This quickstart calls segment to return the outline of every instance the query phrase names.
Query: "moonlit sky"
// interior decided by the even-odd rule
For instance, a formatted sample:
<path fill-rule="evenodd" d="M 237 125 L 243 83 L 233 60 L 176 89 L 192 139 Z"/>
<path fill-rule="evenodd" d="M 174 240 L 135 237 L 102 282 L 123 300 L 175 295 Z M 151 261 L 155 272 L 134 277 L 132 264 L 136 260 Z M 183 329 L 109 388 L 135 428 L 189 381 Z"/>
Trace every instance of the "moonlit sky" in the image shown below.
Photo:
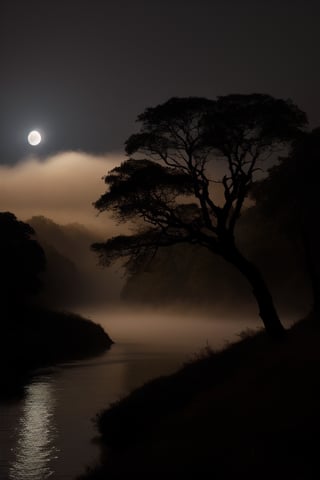
<path fill-rule="evenodd" d="M 160 2 L 141 0 L 70 0 L 66 1 L 46 0 L 2 0 L 0 8 L 0 58 L 1 62 L 0 93 L 0 210 L 10 210 L 24 220 L 38 214 L 47 216 L 60 223 L 78 222 L 98 228 L 108 225 L 104 216 L 97 217 L 92 204 L 105 190 L 101 177 L 124 158 L 123 143 L 137 127 L 135 119 L 145 108 L 165 101 L 172 96 L 206 96 L 210 98 L 231 93 L 265 92 L 281 98 L 291 98 L 308 114 L 312 126 L 320 125 L 320 68 L 318 60 L 320 2 L 311 0 L 252 1 L 248 0 L 200 0 L 196 1 L 164 0 Z M 40 130 L 43 140 L 38 146 L 29 146 L 26 135 L 32 130 Z M 108 228 L 115 228 L 109 221 Z"/>
<path fill-rule="evenodd" d="M 186 96 L 190 95 L 214 97 L 231 93 L 266 92 L 278 97 L 291 98 L 308 113 L 312 126 L 320 125 L 320 69 L 318 60 L 320 4 L 319 0 L 164 0 L 160 1 L 138 0 L 64 0 L 2 0 L 0 8 L 1 111 L 0 126 L 0 162 L 5 165 L 21 162 L 31 154 L 44 158 L 65 151 L 81 151 L 91 154 L 122 152 L 124 140 L 135 130 L 135 118 L 144 108 L 158 104 L 173 96 Z M 26 135 L 32 129 L 40 129 L 45 140 L 35 150 L 26 143 Z"/>

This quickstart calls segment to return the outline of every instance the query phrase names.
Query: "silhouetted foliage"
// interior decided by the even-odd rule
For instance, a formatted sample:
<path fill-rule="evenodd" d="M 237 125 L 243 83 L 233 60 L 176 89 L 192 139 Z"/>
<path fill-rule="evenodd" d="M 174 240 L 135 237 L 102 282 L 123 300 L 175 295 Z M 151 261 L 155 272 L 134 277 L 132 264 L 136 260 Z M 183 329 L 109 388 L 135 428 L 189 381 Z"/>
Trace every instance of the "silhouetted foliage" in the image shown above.
<path fill-rule="evenodd" d="M 138 154 L 139 158 L 130 158 L 112 171 L 104 178 L 109 190 L 94 203 L 99 211 L 110 210 L 119 222 L 137 221 L 136 234 L 115 236 L 103 244 L 94 244 L 93 248 L 100 256 L 101 261 L 106 264 L 119 258 L 127 258 L 126 268 L 132 271 L 145 265 L 156 253 L 158 248 L 182 243 L 197 244 L 222 257 L 237 268 L 251 284 L 266 329 L 272 336 L 282 335 L 283 328 L 274 307 L 271 295 L 258 269 L 241 254 L 235 243 L 235 228 L 256 172 L 265 160 L 298 135 L 301 129 L 307 122 L 305 114 L 289 101 L 277 100 L 268 95 L 255 94 L 251 95 L 229 95 L 214 101 L 202 98 L 174 98 L 154 108 L 149 108 L 137 118 L 142 124 L 140 132 L 131 136 L 126 143 L 126 151 L 128 155 Z"/>
<path fill-rule="evenodd" d="M 320 293 L 320 252 L 319 247 L 320 241 L 319 230 L 317 222 L 320 212 L 318 195 L 320 172 L 320 129 L 316 129 L 309 133 L 306 133 L 295 142 L 289 155 L 281 159 L 281 164 L 271 167 L 268 178 L 256 183 L 252 191 L 252 195 L 256 200 L 257 206 L 266 218 L 271 218 L 281 231 L 295 244 L 298 249 L 303 250 L 305 260 L 306 270 L 309 275 L 311 283 L 315 310 L 319 311 Z"/>
<path fill-rule="evenodd" d="M 1 266 L 0 277 L 0 295 L 2 306 L 5 308 L 16 305 L 24 301 L 27 296 L 38 292 L 41 285 L 39 274 L 44 271 L 46 262 L 43 250 L 37 241 L 33 238 L 35 233 L 32 227 L 26 223 L 18 220 L 15 215 L 9 212 L 0 212 L 0 262 Z"/>

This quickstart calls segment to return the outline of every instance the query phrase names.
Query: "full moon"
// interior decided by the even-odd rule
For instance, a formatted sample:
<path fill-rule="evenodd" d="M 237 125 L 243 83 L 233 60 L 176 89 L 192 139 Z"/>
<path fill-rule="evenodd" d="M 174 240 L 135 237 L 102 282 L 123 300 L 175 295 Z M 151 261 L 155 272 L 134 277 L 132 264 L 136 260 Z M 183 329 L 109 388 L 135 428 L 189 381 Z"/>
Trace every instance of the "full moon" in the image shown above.
<path fill-rule="evenodd" d="M 33 146 L 40 144 L 41 140 L 41 135 L 38 131 L 34 130 L 28 134 L 28 143 Z"/>

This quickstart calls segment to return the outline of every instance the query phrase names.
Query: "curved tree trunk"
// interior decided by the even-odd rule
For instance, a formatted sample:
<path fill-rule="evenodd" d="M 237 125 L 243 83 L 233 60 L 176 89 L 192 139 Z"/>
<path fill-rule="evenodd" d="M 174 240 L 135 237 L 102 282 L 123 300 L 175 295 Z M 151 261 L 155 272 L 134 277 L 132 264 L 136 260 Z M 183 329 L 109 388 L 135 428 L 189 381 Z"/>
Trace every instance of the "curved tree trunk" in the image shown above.
<path fill-rule="evenodd" d="M 230 263 L 238 269 L 248 281 L 251 285 L 253 294 L 258 304 L 259 310 L 259 315 L 262 320 L 267 333 L 274 338 L 280 338 L 284 336 L 285 330 L 279 318 L 273 302 L 272 296 L 258 268 L 243 256 L 234 245 L 223 253 L 223 257 Z"/>

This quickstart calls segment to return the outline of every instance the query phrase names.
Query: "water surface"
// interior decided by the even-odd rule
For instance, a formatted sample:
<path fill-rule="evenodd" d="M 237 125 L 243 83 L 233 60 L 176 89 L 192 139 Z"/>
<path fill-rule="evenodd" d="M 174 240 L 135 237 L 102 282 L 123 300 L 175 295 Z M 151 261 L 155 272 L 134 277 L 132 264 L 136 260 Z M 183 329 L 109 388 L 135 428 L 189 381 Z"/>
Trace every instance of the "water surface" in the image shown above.
<path fill-rule="evenodd" d="M 0 405 L 0 480 L 71 480 L 77 475 L 84 472 L 86 466 L 97 460 L 99 455 L 99 447 L 93 440 L 97 433 L 92 420 L 99 411 L 151 378 L 173 372 L 208 344 L 215 348 L 220 348 L 229 340 L 235 339 L 237 334 L 247 326 L 247 322 L 215 321 L 205 318 L 195 319 L 193 315 L 188 317 L 168 316 L 164 317 L 162 313 L 131 315 L 125 316 L 123 312 L 106 315 L 105 312 L 83 312 L 100 322 L 117 343 L 103 355 L 89 360 L 71 363 L 40 371 L 25 388 L 25 397 L 18 401 Z M 259 323 L 251 323 L 255 328 Z"/>

